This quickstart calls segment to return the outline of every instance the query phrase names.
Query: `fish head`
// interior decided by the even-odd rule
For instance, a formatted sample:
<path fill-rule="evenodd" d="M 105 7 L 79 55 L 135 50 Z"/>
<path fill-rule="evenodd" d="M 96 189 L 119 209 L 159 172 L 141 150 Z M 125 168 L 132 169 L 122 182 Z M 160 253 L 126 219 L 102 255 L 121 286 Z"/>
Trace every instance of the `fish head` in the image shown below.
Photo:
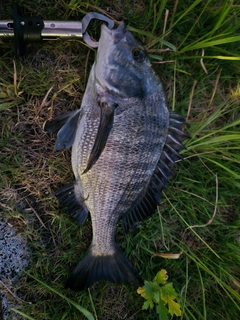
<path fill-rule="evenodd" d="M 138 43 L 130 32 L 126 28 L 123 22 L 115 29 L 110 29 L 105 25 L 101 25 L 101 35 L 99 40 L 97 56 L 91 72 L 91 79 L 94 78 L 94 85 L 92 91 L 96 97 L 99 106 L 101 110 L 99 125 L 95 140 L 86 168 L 83 173 L 88 172 L 98 159 L 104 149 L 114 122 L 114 117 L 127 110 L 126 106 L 137 106 L 136 102 L 142 102 L 143 99 L 147 98 L 156 91 L 156 82 L 159 86 L 159 81 L 152 82 L 157 79 L 152 69 L 143 46 Z"/>
<path fill-rule="evenodd" d="M 116 29 L 110 29 L 105 25 L 101 25 L 101 33 L 95 65 L 95 82 L 105 90 L 118 96 L 123 98 L 138 97 L 142 98 L 146 93 L 147 90 L 151 87 L 150 82 L 151 76 L 149 76 L 149 72 L 153 74 L 150 63 L 145 50 L 143 46 L 138 43 L 130 32 L 126 28 L 123 21 Z"/>

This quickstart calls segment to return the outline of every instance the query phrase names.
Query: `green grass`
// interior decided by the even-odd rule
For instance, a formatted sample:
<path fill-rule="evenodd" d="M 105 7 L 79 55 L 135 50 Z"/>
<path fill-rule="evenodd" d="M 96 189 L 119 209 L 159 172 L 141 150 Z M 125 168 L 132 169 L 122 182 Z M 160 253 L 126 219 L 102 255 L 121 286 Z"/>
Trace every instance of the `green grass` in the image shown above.
<path fill-rule="evenodd" d="M 83 2 L 76 0 L 44 0 L 36 3 L 29 0 L 22 0 L 19 4 L 25 6 L 24 14 L 40 15 L 46 20 L 68 19 L 80 20 L 85 13 L 100 8 L 116 21 L 127 20 L 129 28 L 139 40 L 145 44 L 153 63 L 153 68 L 160 77 L 166 90 L 169 108 L 188 116 L 190 137 L 182 154 L 185 160 L 180 162 L 175 177 L 165 190 L 156 214 L 132 233 L 125 235 L 120 225 L 117 232 L 117 241 L 124 249 L 125 253 L 144 279 L 150 281 L 160 269 L 166 269 L 169 277 L 179 295 L 183 312 L 181 319 L 238 319 L 240 312 L 240 240 L 239 236 L 240 218 L 239 196 L 240 190 L 240 117 L 239 56 L 240 7 L 237 1 L 143 1 L 97 1 Z M 39 320 L 80 319 L 84 318 L 81 308 L 85 308 L 97 319 L 157 319 L 156 311 L 141 311 L 143 300 L 137 293 L 135 288 L 102 282 L 96 284 L 86 292 L 76 293 L 64 289 L 64 283 L 71 270 L 82 257 L 91 241 L 91 224 L 89 220 L 81 229 L 62 212 L 58 210 L 57 201 L 52 195 L 59 187 L 73 179 L 69 150 L 53 154 L 55 138 L 47 136 L 42 129 L 43 123 L 53 116 L 79 108 L 90 69 L 94 59 L 94 52 L 78 41 L 70 42 L 48 42 L 27 47 L 27 56 L 22 60 L 13 58 L 14 52 L 12 43 L 0 43 L 0 118 L 1 128 L 0 151 L 0 210 L 5 219 L 18 226 L 23 233 L 27 234 L 32 252 L 31 267 L 18 284 L 16 294 L 30 304 L 22 303 L 19 310 L 26 318 Z M 11 4 L 0 4 L 1 20 L 11 17 Z M 178 260 L 164 259 L 153 255 L 161 253 L 182 253 Z M 98 25 L 92 25 L 92 35 L 97 37 L 99 33 Z"/>

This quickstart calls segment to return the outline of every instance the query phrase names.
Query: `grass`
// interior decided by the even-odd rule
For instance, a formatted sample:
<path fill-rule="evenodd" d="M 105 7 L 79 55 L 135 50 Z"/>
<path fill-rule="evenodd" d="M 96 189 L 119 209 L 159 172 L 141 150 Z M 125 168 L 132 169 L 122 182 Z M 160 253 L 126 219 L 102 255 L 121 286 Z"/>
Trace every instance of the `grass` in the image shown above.
<path fill-rule="evenodd" d="M 239 150 L 240 132 L 239 45 L 240 7 L 236 1 L 143 1 L 103 1 L 53 0 L 34 3 L 29 0 L 19 1 L 25 8 L 23 13 L 42 16 L 46 20 L 68 19 L 80 20 L 86 12 L 99 8 L 115 20 L 127 20 L 130 29 L 139 40 L 145 44 L 153 63 L 153 68 L 160 77 L 166 90 L 169 108 L 186 115 L 190 126 L 189 131 L 191 135 L 182 154 L 185 160 L 180 162 L 174 179 L 164 192 L 157 213 L 131 234 L 124 235 L 121 227 L 118 228 L 117 239 L 124 251 L 143 278 L 150 281 L 160 269 L 165 268 L 179 295 L 183 311 L 181 319 L 238 319 L 240 295 L 240 241 L 239 237 L 240 217 L 239 201 L 240 185 L 240 155 Z M 95 285 L 86 292 L 77 293 L 64 290 L 63 285 L 69 273 L 84 254 L 91 240 L 91 224 L 89 220 L 81 229 L 63 213 L 59 211 L 57 201 L 52 195 L 59 187 L 73 179 L 69 150 L 54 154 L 53 149 L 55 138 L 47 136 L 42 129 L 42 124 L 53 116 L 79 108 L 90 69 L 94 59 L 94 52 L 79 41 L 69 42 L 47 42 L 43 44 L 28 46 L 25 59 L 14 59 L 13 43 L 0 43 L 0 118 L 1 128 L 0 151 L 0 209 L 3 216 L 27 235 L 32 252 L 31 267 L 14 289 L 9 287 L 27 303 L 21 303 L 19 311 L 28 319 L 80 319 L 84 317 L 81 308 L 85 308 L 97 319 L 156 319 L 156 311 L 141 311 L 143 301 L 134 288 L 102 282 Z M 11 17 L 11 0 L 8 4 L 0 4 L 1 20 Z M 180 258 L 175 260 L 152 256 L 158 253 L 181 253 Z M 93 36 L 99 36 L 98 26 L 93 24 L 92 29 Z"/>

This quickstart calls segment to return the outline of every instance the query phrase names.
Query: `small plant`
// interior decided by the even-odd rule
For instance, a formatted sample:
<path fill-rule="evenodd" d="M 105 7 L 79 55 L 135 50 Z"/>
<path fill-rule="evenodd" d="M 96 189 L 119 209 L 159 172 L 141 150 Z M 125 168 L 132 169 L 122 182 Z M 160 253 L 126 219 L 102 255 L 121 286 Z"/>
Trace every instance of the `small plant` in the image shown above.
<path fill-rule="evenodd" d="M 152 281 L 144 281 L 144 286 L 137 289 L 137 293 L 141 295 L 146 301 L 143 303 L 142 310 L 153 309 L 154 305 L 156 305 L 156 311 L 159 316 L 159 319 L 164 320 L 169 320 L 168 314 L 169 312 L 171 316 L 175 315 L 180 317 L 182 313 L 181 308 L 179 303 L 175 301 L 177 298 L 177 294 L 174 288 L 172 283 L 167 283 L 168 276 L 166 270 L 162 268 L 157 274 Z"/>

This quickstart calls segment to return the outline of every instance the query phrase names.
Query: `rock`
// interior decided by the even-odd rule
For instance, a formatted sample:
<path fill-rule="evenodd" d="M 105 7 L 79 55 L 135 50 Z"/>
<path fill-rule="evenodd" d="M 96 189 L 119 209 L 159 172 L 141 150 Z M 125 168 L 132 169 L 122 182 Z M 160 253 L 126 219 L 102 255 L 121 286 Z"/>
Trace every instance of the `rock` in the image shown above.
<path fill-rule="evenodd" d="M 16 297 L 9 292 L 14 292 L 14 285 L 22 274 L 23 270 L 27 269 L 29 262 L 29 252 L 27 248 L 27 238 L 22 234 L 18 234 L 14 228 L 10 223 L 5 222 L 3 218 L 0 215 L 0 282 L 0 320 L 6 320 L 11 319 L 18 320 L 23 319 L 15 313 L 10 310 L 10 308 L 18 308 L 18 302 Z"/>

